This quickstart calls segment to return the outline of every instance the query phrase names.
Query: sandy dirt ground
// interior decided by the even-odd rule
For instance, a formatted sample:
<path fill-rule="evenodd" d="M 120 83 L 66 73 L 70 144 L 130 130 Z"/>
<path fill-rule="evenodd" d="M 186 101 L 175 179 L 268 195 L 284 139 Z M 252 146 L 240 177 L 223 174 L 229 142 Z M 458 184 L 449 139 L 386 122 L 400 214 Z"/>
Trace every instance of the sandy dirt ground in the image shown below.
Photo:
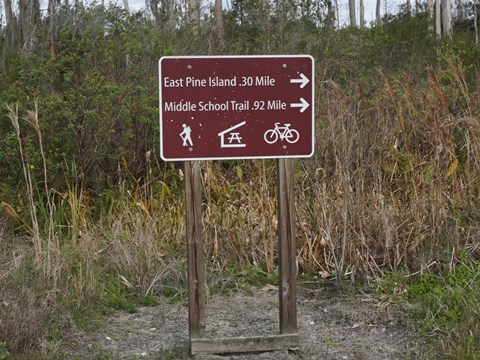
<path fill-rule="evenodd" d="M 298 349 L 245 354 L 201 355 L 191 356 L 189 352 L 188 321 L 188 309 L 183 303 L 170 304 L 166 298 L 159 306 L 139 308 L 137 313 L 116 312 L 104 325 L 101 330 L 93 332 L 69 334 L 61 349 L 67 358 L 88 359 L 193 359 L 201 360 L 220 359 L 281 359 L 370 360 L 415 359 L 419 348 L 419 337 L 407 326 L 405 312 L 396 305 L 380 301 L 371 295 L 345 290 L 322 288 L 313 290 L 300 288 L 297 295 L 299 344 Z M 216 295 L 208 299 L 206 310 L 206 335 L 213 338 L 235 336 L 270 335 L 278 333 L 278 293 L 271 285 L 264 288 L 254 288 L 229 295 Z"/>

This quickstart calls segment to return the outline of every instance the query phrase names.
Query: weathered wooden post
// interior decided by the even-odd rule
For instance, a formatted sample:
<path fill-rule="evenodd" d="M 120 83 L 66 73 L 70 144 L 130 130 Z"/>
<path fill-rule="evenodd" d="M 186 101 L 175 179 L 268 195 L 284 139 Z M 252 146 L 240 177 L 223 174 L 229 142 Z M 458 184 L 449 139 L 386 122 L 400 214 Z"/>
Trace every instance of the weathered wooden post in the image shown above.
<path fill-rule="evenodd" d="M 201 206 L 201 180 L 200 165 L 199 161 L 187 161 L 185 164 L 185 186 L 186 208 L 186 236 L 187 246 L 188 280 L 189 318 L 189 330 L 190 338 L 202 338 L 205 333 L 205 280 L 204 261 L 203 232 Z"/>
<path fill-rule="evenodd" d="M 291 334 L 297 332 L 296 286 L 296 251 L 295 204 L 294 179 L 294 159 L 277 159 L 278 213 L 279 256 L 279 290 L 280 334 Z"/>

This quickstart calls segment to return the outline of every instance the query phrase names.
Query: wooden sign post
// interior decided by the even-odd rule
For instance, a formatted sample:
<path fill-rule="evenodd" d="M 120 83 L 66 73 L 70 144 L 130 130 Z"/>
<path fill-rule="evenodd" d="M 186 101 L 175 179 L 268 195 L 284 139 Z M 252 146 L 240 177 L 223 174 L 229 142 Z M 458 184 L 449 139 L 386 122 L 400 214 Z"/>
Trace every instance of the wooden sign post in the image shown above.
<path fill-rule="evenodd" d="M 294 178 L 294 164 L 292 159 L 277 159 L 278 205 L 279 268 L 279 313 L 280 333 L 276 335 L 247 337 L 238 337 L 210 339 L 205 337 L 205 276 L 203 238 L 203 232 L 201 220 L 201 177 L 199 161 L 185 162 L 186 220 L 188 271 L 189 321 L 189 329 L 192 355 L 202 353 L 226 353 L 267 351 L 286 348 L 295 350 L 298 346 L 296 299 L 296 256 L 295 233 Z"/>
<path fill-rule="evenodd" d="M 272 56 L 222 56 L 164 57 L 159 60 L 160 155 L 164 161 L 185 161 L 186 229 L 188 268 L 189 328 L 192 354 L 261 351 L 298 347 L 296 300 L 296 261 L 294 183 L 294 159 L 310 157 L 314 151 L 314 59 L 308 55 L 276 55 Z M 277 158 L 279 260 L 279 335 L 210 339 L 205 337 L 205 266 L 201 206 L 201 176 L 199 160 L 254 159 Z"/>
<path fill-rule="evenodd" d="M 186 205 L 186 228 L 187 250 L 188 274 L 189 319 L 189 333 L 191 339 L 203 337 L 205 332 L 205 283 L 204 258 L 203 235 L 201 204 L 201 179 L 200 164 L 198 160 L 191 162 L 185 162 L 185 183 Z"/>
<path fill-rule="evenodd" d="M 278 202 L 278 223 L 279 245 L 279 299 L 280 321 L 280 333 L 284 334 L 297 333 L 296 288 L 296 252 L 295 206 L 294 183 L 294 164 L 292 159 L 277 159 L 277 180 L 278 186 L 277 190 Z"/>

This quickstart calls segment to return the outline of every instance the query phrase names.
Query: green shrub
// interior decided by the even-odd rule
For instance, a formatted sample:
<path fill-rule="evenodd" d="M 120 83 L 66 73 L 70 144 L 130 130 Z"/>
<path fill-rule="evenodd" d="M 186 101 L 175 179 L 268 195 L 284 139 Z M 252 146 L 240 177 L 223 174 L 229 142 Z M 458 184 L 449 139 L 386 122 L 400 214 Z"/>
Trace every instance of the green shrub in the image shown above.
<path fill-rule="evenodd" d="M 443 335 L 434 343 L 435 347 L 442 347 L 442 353 L 453 359 L 477 359 L 480 355 L 480 340 L 478 336 L 480 332 L 480 262 L 473 260 L 464 260 L 453 269 L 453 271 L 441 274 L 429 274 L 421 275 L 408 285 L 408 291 L 407 300 L 420 305 L 413 313 L 417 329 L 423 333 L 432 334 L 437 333 Z"/>

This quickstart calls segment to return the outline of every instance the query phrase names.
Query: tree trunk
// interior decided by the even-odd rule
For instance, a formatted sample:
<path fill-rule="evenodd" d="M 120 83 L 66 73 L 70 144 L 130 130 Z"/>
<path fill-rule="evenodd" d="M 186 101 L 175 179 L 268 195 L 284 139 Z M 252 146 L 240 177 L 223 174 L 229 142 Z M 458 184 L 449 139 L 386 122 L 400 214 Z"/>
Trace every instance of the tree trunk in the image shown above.
<path fill-rule="evenodd" d="M 474 24 L 475 38 L 475 42 L 478 46 L 479 42 L 478 25 L 478 4 L 477 5 L 475 1 L 473 4 L 474 10 Z"/>
<path fill-rule="evenodd" d="M 55 53 L 56 34 L 55 21 L 55 5 L 54 0 L 49 0 L 48 3 L 48 38 L 50 42 L 50 48 L 51 56 L 53 57 Z"/>
<path fill-rule="evenodd" d="M 123 0 L 124 5 L 124 9 L 128 12 L 130 12 L 129 5 L 129 4 L 128 0 Z"/>
<path fill-rule="evenodd" d="M 161 7 L 164 5 L 159 5 L 160 0 L 152 0 L 151 2 L 150 0 L 151 14 L 152 14 L 154 19 L 158 20 L 160 15 L 159 7 Z M 162 23 L 164 19 L 162 17 Z"/>
<path fill-rule="evenodd" d="M 0 33 L 2 33 L 4 22 L 3 15 L 3 10 L 1 9 L 4 9 L 3 0 L 0 0 Z"/>
<path fill-rule="evenodd" d="M 147 18 L 152 18 L 153 14 L 152 11 L 152 2 L 149 0 L 145 0 L 145 14 Z M 104 2 L 104 0 L 100 0 L 103 2 Z"/>
<path fill-rule="evenodd" d="M 433 0 L 427 0 L 428 21 L 429 30 L 431 31 L 433 30 L 433 26 L 432 21 L 433 23 L 434 9 L 434 5 Z"/>
<path fill-rule="evenodd" d="M 225 47 L 224 36 L 223 12 L 222 5 L 222 0 L 215 0 L 215 12 L 216 28 L 217 34 L 221 48 L 223 49 Z"/>
<path fill-rule="evenodd" d="M 452 11 L 451 0 L 443 0 L 442 3 L 442 35 L 444 36 L 451 37 L 452 35 Z"/>
<path fill-rule="evenodd" d="M 332 0 L 327 0 L 327 14 L 326 25 L 328 29 L 332 29 L 334 28 L 335 18 L 335 11 Z"/>
<path fill-rule="evenodd" d="M 410 16 L 411 14 L 411 0 L 406 0 L 406 7 L 407 15 Z"/>
<path fill-rule="evenodd" d="M 23 42 L 23 46 L 22 48 L 24 52 L 29 53 L 33 51 L 36 47 L 36 37 L 35 33 L 37 24 L 40 17 L 40 5 L 39 0 L 20 0 L 19 3 L 19 21 L 18 21 L 20 38 Z"/>
<path fill-rule="evenodd" d="M 335 0 L 335 11 L 337 26 L 337 28 L 340 28 L 340 22 L 339 5 L 338 0 Z"/>
<path fill-rule="evenodd" d="M 349 12 L 350 22 L 350 26 L 355 27 L 357 26 L 356 19 L 356 15 L 355 0 L 349 0 Z"/>
<path fill-rule="evenodd" d="M 10 0 L 5 0 L 6 25 L 7 37 L 7 47 L 11 49 L 14 45 L 18 36 L 16 32 L 17 28 L 17 20 L 13 13 L 12 6 L 12 1 Z"/>
<path fill-rule="evenodd" d="M 365 28 L 365 13 L 364 4 L 364 0 L 359 0 L 359 14 L 360 18 L 359 20 L 360 24 L 360 28 L 363 29 Z"/>
<path fill-rule="evenodd" d="M 172 30 L 175 26 L 175 7 L 174 0 L 165 0 L 166 8 L 166 15 L 167 19 L 166 19 L 168 27 Z"/>
<path fill-rule="evenodd" d="M 379 25 L 380 25 L 381 21 L 381 0 L 376 0 L 376 24 Z"/>
<path fill-rule="evenodd" d="M 441 12 L 441 0 L 435 0 L 435 32 L 438 38 L 439 36 L 439 39 L 442 35 Z"/>
<path fill-rule="evenodd" d="M 200 23 L 200 0 L 189 0 L 189 5 L 190 21 L 192 24 L 196 24 L 199 25 Z"/>
<path fill-rule="evenodd" d="M 462 22 L 465 18 L 465 11 L 464 7 L 463 2 L 462 0 L 456 0 L 457 6 L 457 18 L 459 22 Z"/>

